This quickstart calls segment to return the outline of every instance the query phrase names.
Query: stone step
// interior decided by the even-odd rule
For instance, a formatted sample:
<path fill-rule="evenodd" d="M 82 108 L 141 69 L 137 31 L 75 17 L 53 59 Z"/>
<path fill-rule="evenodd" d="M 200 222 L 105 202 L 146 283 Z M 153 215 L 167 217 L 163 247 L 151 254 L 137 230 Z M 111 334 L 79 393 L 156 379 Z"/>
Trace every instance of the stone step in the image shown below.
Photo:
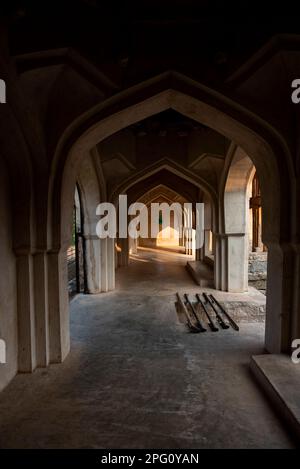
<path fill-rule="evenodd" d="M 201 288 L 199 292 L 206 291 L 213 294 L 220 303 L 231 316 L 235 320 L 239 322 L 262 322 L 265 320 L 266 302 L 266 297 L 253 287 L 249 287 L 249 291 L 242 293 L 232 293 L 216 291 L 214 288 L 213 269 L 205 263 L 201 261 L 188 261 L 186 267 L 196 284 L 200 286 Z"/>
<path fill-rule="evenodd" d="M 284 418 L 288 425 L 293 431 L 296 437 L 300 440 L 300 364 L 293 364 L 290 356 L 281 354 L 275 355 L 261 355 L 252 357 L 250 367 L 256 379 L 272 402 L 278 413 Z"/>

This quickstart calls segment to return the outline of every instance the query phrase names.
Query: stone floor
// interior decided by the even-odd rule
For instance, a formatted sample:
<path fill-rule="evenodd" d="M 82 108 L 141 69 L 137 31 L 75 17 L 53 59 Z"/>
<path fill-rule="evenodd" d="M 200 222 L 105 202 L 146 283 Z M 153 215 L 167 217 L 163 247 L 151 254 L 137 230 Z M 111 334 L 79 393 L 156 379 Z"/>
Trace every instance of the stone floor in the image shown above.
<path fill-rule="evenodd" d="M 130 267 L 120 269 L 117 280 L 118 291 L 92 296 L 78 295 L 71 304 L 72 349 L 64 364 L 51 366 L 48 370 L 38 370 L 32 375 L 18 375 L 0 395 L 0 447 L 5 448 L 256 448 L 292 448 L 293 443 L 249 372 L 250 356 L 263 353 L 263 323 L 242 323 L 239 333 L 229 330 L 216 333 L 189 334 L 177 318 L 174 306 L 176 290 L 192 292 L 200 291 L 193 283 L 185 268 L 186 258 L 171 254 L 145 252 L 140 256 L 133 256 Z"/>

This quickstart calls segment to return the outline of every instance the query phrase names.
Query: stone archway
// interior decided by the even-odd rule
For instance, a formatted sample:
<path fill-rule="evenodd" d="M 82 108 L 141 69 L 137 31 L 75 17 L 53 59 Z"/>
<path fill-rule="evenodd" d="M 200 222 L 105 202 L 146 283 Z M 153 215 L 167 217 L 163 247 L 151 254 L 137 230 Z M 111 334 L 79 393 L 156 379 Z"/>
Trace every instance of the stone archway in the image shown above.
<path fill-rule="evenodd" d="M 220 230 L 217 235 L 216 250 L 220 259 L 216 287 L 221 290 L 233 292 L 243 292 L 248 290 L 248 266 L 249 244 L 248 238 L 249 224 L 248 216 L 250 193 L 249 191 L 251 178 L 255 172 L 255 168 L 252 161 L 244 151 L 240 147 L 236 147 L 229 157 L 224 172 L 225 172 L 222 185 L 220 191 Z"/>
<path fill-rule="evenodd" d="M 61 268 L 61 252 L 65 237 L 63 220 L 70 217 L 70 196 L 73 191 L 77 166 L 87 152 L 103 139 L 129 125 L 161 111 L 171 108 L 182 114 L 218 131 L 239 145 L 252 158 L 260 178 L 263 202 L 263 206 L 267 207 L 263 233 L 264 241 L 271 251 L 273 246 L 273 260 L 270 265 L 277 264 L 273 272 L 269 274 L 269 285 L 271 289 L 275 288 L 272 300 L 267 302 L 267 323 L 266 346 L 270 352 L 279 352 L 286 348 L 290 340 L 289 317 L 291 310 L 291 302 L 286 293 L 290 286 L 290 278 L 285 272 L 285 264 L 280 259 L 285 255 L 280 246 L 280 239 L 289 237 L 291 228 L 290 220 L 291 208 L 289 203 L 293 187 L 290 175 L 290 157 L 280 136 L 268 125 L 245 109 L 216 92 L 176 74 L 172 73 L 163 75 L 154 80 L 134 88 L 93 109 L 84 115 L 64 134 L 57 148 L 53 166 L 53 178 L 50 189 L 50 198 L 52 205 L 51 243 L 56 253 L 56 275 L 59 279 Z M 52 321 L 57 324 L 56 332 L 59 336 L 59 348 L 57 356 L 61 359 L 68 353 L 68 315 L 64 301 L 61 305 L 62 286 L 59 280 L 56 288 L 61 291 L 56 295 L 57 303 Z M 286 312 L 282 321 L 282 309 Z M 284 180 L 286 184 L 280 184 L 280 179 Z M 273 191 L 280 186 L 281 191 Z"/>
<path fill-rule="evenodd" d="M 98 221 L 96 214 L 96 209 L 102 198 L 102 193 L 99 182 L 99 176 L 92 155 L 88 151 L 76 167 L 72 178 L 71 187 L 78 185 L 80 189 L 83 220 L 83 234 L 85 250 L 84 257 L 86 280 L 86 289 L 88 293 L 94 294 L 114 289 L 114 245 L 113 240 L 105 239 L 99 239 L 96 233 L 96 225 Z M 68 272 L 67 263 L 67 252 L 70 242 L 72 231 L 72 216 L 65 216 L 61 225 L 63 234 L 60 249 L 54 248 L 48 255 L 48 263 L 50 275 L 49 291 L 49 315 L 52 319 L 49 328 L 50 360 L 54 362 L 60 362 L 67 353 L 69 346 L 69 305 L 67 287 Z M 74 192 L 68 194 L 68 199 L 63 202 L 68 205 L 68 211 L 74 203 Z M 63 332 L 64 341 L 57 336 L 57 332 L 60 327 L 67 332 Z M 58 316 L 59 310 L 64 312 L 63 317 Z"/>
<path fill-rule="evenodd" d="M 102 256 L 104 257 L 103 248 L 101 241 L 96 234 L 96 226 L 99 218 L 96 215 L 96 207 L 101 201 L 101 194 L 99 186 L 99 182 L 91 155 L 87 155 L 87 157 L 83 159 L 79 167 L 77 178 L 77 182 L 80 189 L 82 210 L 83 214 L 83 234 L 85 249 L 86 286 L 87 293 L 98 293 L 102 291 L 102 274 L 101 270 Z"/>
<path fill-rule="evenodd" d="M 183 186 L 180 190 L 180 195 L 192 204 L 202 201 L 204 196 L 211 201 L 212 213 L 212 222 L 213 226 L 217 226 L 218 212 L 217 194 L 214 187 L 200 177 L 192 173 L 182 166 L 167 159 L 162 159 L 156 163 L 132 175 L 115 188 L 110 195 L 111 201 L 118 207 L 118 194 L 128 193 L 129 204 L 134 202 L 145 194 L 145 192 L 153 189 L 159 184 L 165 185 L 172 191 L 178 192 L 178 187 Z M 128 263 L 128 244 L 126 239 L 118 241 L 122 243 L 121 253 L 118 257 L 123 260 L 118 264 L 125 267 Z M 187 228 L 186 236 L 186 243 L 189 244 L 189 240 L 193 239 L 192 228 Z M 201 249 L 194 249 L 195 258 L 199 259 L 202 258 Z M 195 222 L 195 206 L 194 204 L 191 223 L 192 222 L 194 228 Z M 191 255 L 193 250 L 190 246 L 189 252 Z"/>
<path fill-rule="evenodd" d="M 184 220 L 183 213 L 185 203 L 192 202 L 191 195 L 186 190 L 184 195 L 178 192 L 178 185 L 174 184 L 171 180 L 160 179 L 161 171 L 157 173 L 158 180 L 151 177 L 151 176 L 146 179 L 140 179 L 128 188 L 129 203 L 135 202 L 140 203 L 146 206 L 148 210 L 148 236 L 146 240 L 140 239 L 139 246 L 147 247 L 153 249 L 159 246 L 163 249 L 163 246 L 168 249 L 168 241 L 160 239 L 162 232 L 157 233 L 153 238 L 151 231 L 151 219 L 152 215 L 151 208 L 151 204 L 155 203 L 159 204 L 164 203 L 170 206 L 174 203 L 170 216 L 170 225 L 173 235 L 177 236 L 176 243 L 174 236 L 173 243 L 174 253 L 177 247 L 177 252 L 185 253 L 185 243 L 187 243 L 187 234 L 183 225 Z M 164 172 L 165 175 L 173 176 L 177 181 L 177 176 L 170 172 Z M 181 232 L 174 230 L 175 225 L 183 228 Z M 129 237 L 129 247 L 135 245 Z M 195 197 L 199 189 L 195 185 L 196 192 Z M 171 236 L 169 240 L 172 244 Z"/>
<path fill-rule="evenodd" d="M 3 133 L 14 138 L 1 138 L 0 147 L 3 173 L 9 182 L 8 197 L 9 198 L 11 223 L 10 231 L 11 248 L 15 257 L 15 279 L 11 274 L 11 266 L 8 267 L 10 281 L 11 285 L 15 285 L 14 294 L 17 311 L 17 325 L 18 341 L 17 350 L 13 351 L 17 358 L 17 371 L 28 372 L 35 370 L 36 366 L 48 364 L 47 339 L 47 285 L 45 248 L 47 231 L 47 195 L 43 191 L 47 185 L 44 156 L 37 141 L 36 146 L 32 145 L 33 140 L 24 121 L 20 117 L 20 112 L 17 94 L 12 93 L 10 101 L 1 108 L 2 113 Z M 7 83 L 15 90 L 11 77 L 7 76 Z M 15 357 L 11 357 L 11 362 L 15 367 Z M 41 333 L 37 334 L 37 328 L 41 328 Z M 4 224 L 7 220 L 3 214 Z M 13 312 L 10 321 L 13 321 Z M 0 68 L 3 72 L 2 62 Z M 3 194 L 3 200 L 7 197 Z M 8 304 L 6 309 L 10 310 Z"/>

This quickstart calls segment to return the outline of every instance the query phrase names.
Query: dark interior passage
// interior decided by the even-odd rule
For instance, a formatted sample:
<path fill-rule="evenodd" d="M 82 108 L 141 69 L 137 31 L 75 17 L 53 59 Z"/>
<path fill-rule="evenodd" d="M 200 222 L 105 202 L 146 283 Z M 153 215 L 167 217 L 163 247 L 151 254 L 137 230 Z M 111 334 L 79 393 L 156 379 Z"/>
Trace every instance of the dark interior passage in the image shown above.
<path fill-rule="evenodd" d="M 0 363 L 0 447 L 78 448 L 139 447 L 191 448 L 240 447 L 293 447 L 278 416 L 282 413 L 300 439 L 300 363 L 292 361 L 292 350 L 300 337 L 300 141 L 299 137 L 300 101 L 300 16 L 295 7 L 286 15 L 270 7 L 264 19 L 262 3 L 241 2 L 241 16 L 231 14 L 228 2 L 175 0 L 120 3 L 91 0 L 30 2 L 15 0 L 0 15 Z M 190 335 L 174 303 L 180 294 L 213 293 L 241 328 Z M 133 202 L 149 208 L 157 203 L 178 204 L 169 221 L 162 208 L 154 215 L 159 230 L 135 237 L 142 224 L 137 222 L 131 236 L 127 231 L 137 212 L 129 210 Z M 97 229 L 109 211 L 116 216 L 111 236 L 102 237 Z M 198 205 L 203 207 L 202 227 L 197 231 Z M 128 203 L 122 213 L 122 196 Z"/>

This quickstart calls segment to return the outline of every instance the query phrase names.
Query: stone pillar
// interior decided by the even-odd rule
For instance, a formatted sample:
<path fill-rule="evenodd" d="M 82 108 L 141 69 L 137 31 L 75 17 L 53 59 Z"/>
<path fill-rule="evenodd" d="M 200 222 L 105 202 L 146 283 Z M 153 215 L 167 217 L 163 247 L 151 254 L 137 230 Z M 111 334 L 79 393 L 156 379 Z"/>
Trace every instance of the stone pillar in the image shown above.
<path fill-rule="evenodd" d="M 118 241 L 118 246 L 120 247 L 120 251 L 118 253 L 118 267 L 124 267 L 128 266 L 129 256 L 129 247 L 128 238 L 119 238 Z"/>
<path fill-rule="evenodd" d="M 114 290 L 115 286 L 115 240 L 111 238 L 100 239 L 101 245 L 100 253 L 101 252 L 100 258 L 101 260 L 100 264 L 101 270 L 101 291 L 106 292 L 112 290 Z"/>
<path fill-rule="evenodd" d="M 262 252 L 264 250 L 264 246 L 262 240 L 262 210 L 260 207 L 259 212 L 259 217 L 258 234 L 258 248 L 259 252 Z"/>
<path fill-rule="evenodd" d="M 47 254 L 44 252 L 38 252 L 33 256 L 34 274 L 34 291 L 35 321 L 36 343 L 36 364 L 40 367 L 47 367 L 50 359 L 49 354 L 49 325 L 48 302 L 48 282 L 47 259 Z"/>
<path fill-rule="evenodd" d="M 297 301 L 299 283 L 295 289 L 295 286 L 298 282 L 299 276 L 299 271 L 297 274 L 297 266 L 299 263 L 299 259 L 294 249 L 289 245 L 282 246 L 275 244 L 268 244 L 268 264 L 267 287 L 266 321 L 265 338 L 266 349 L 271 353 L 290 352 L 291 344 L 293 338 L 299 338 L 300 331 L 299 316 L 299 305 Z"/>
<path fill-rule="evenodd" d="M 249 201 L 250 197 L 249 186 L 249 177 L 253 169 L 253 163 L 244 151 L 238 147 L 235 152 L 228 172 L 227 177 L 224 194 L 220 199 L 220 220 L 223 219 L 222 236 L 225 241 L 221 243 L 222 257 L 220 267 L 222 271 L 222 277 L 226 279 L 222 289 L 232 292 L 242 292 L 247 291 L 248 285 L 248 259 L 249 247 L 248 243 L 249 221 Z"/>
<path fill-rule="evenodd" d="M 239 234 L 226 235 L 227 247 L 227 268 L 228 282 L 227 291 L 232 292 L 244 292 L 248 290 L 248 236 L 244 233 Z"/>
<path fill-rule="evenodd" d="M 192 255 L 193 253 L 193 229 L 191 228 L 189 228 L 189 233 L 190 245 L 189 254 Z"/>
<path fill-rule="evenodd" d="M 204 251 L 205 241 L 204 237 L 205 233 L 203 231 L 203 237 L 201 240 L 201 235 L 196 229 L 195 236 L 195 244 L 196 242 L 195 251 L 195 260 L 200 261 L 204 261 Z M 203 243 L 201 247 L 197 248 L 196 249 L 197 244 L 199 247 L 201 244 L 202 243 Z"/>
<path fill-rule="evenodd" d="M 209 248 L 210 238 L 210 234 L 212 227 L 213 214 L 212 205 L 210 200 L 206 195 L 204 198 L 204 218 L 203 235 L 204 239 L 203 252 L 203 259 L 204 261 L 205 257 L 211 255 L 210 249 Z"/>
<path fill-rule="evenodd" d="M 185 254 L 189 255 L 189 250 L 188 235 L 188 229 L 186 228 L 184 228 L 184 236 L 185 250 Z"/>
<path fill-rule="evenodd" d="M 35 332 L 34 296 L 33 265 L 31 253 L 26 252 L 16 252 L 17 280 L 17 297 L 18 319 L 18 341 L 19 345 L 18 354 L 18 368 L 20 372 L 32 372 L 36 366 L 36 355 Z"/>
<path fill-rule="evenodd" d="M 215 265 L 215 270 L 216 288 L 223 291 L 234 292 L 243 292 L 247 291 L 248 285 L 248 238 L 246 234 L 242 233 L 237 233 L 233 234 L 218 234 L 216 238 Z"/>
<path fill-rule="evenodd" d="M 189 254 L 192 255 L 193 253 L 193 229 L 191 228 L 189 228 L 189 233 L 190 245 Z"/>
<path fill-rule="evenodd" d="M 69 352 L 70 346 L 69 317 L 69 302 L 67 286 L 68 284 L 67 261 L 67 250 L 65 249 L 60 252 L 50 252 L 48 255 L 48 278 L 49 332 L 49 338 L 50 360 L 51 363 L 58 363 L 62 362 Z"/>
<path fill-rule="evenodd" d="M 184 229 L 185 235 L 184 237 L 185 241 L 185 252 L 187 255 L 191 255 L 192 253 L 192 229 L 190 228 L 186 228 Z"/>
<path fill-rule="evenodd" d="M 217 290 L 226 291 L 227 287 L 226 278 L 227 280 L 227 265 L 226 261 L 227 253 L 226 254 L 227 248 L 227 244 L 224 237 L 217 233 L 216 232 L 215 239 L 215 248 L 214 265 L 214 269 L 215 287 Z"/>
<path fill-rule="evenodd" d="M 211 254 L 210 251 L 209 247 L 210 239 L 210 229 L 205 229 L 204 232 L 204 256 L 209 256 Z"/>
<path fill-rule="evenodd" d="M 100 292 L 102 288 L 101 285 L 101 241 L 98 236 L 92 235 L 86 235 L 85 238 L 85 259 L 86 265 L 87 287 L 88 293 L 92 294 L 96 294 Z"/>
<path fill-rule="evenodd" d="M 199 261 L 203 261 L 204 259 L 204 249 L 203 247 L 199 249 L 196 249 L 195 252 L 195 260 Z"/>
<path fill-rule="evenodd" d="M 115 239 L 114 241 L 114 246 L 115 244 L 114 253 L 114 260 L 115 270 L 118 269 L 118 256 L 117 243 Z"/>
<path fill-rule="evenodd" d="M 132 254 L 137 254 L 137 240 L 138 239 L 134 238 L 129 237 L 129 253 Z"/>
<path fill-rule="evenodd" d="M 109 238 L 105 238 L 100 240 L 100 244 L 101 248 L 100 252 L 101 252 L 100 258 L 101 260 L 100 267 L 101 265 L 101 291 L 103 292 L 107 292 L 109 288 L 108 283 L 108 251 L 107 246 Z"/>
<path fill-rule="evenodd" d="M 214 257 L 215 253 L 216 239 L 215 234 L 212 230 L 212 254 Z"/>
<path fill-rule="evenodd" d="M 114 290 L 115 288 L 115 240 L 111 238 L 107 238 L 107 260 L 108 280 L 108 290 Z"/>

